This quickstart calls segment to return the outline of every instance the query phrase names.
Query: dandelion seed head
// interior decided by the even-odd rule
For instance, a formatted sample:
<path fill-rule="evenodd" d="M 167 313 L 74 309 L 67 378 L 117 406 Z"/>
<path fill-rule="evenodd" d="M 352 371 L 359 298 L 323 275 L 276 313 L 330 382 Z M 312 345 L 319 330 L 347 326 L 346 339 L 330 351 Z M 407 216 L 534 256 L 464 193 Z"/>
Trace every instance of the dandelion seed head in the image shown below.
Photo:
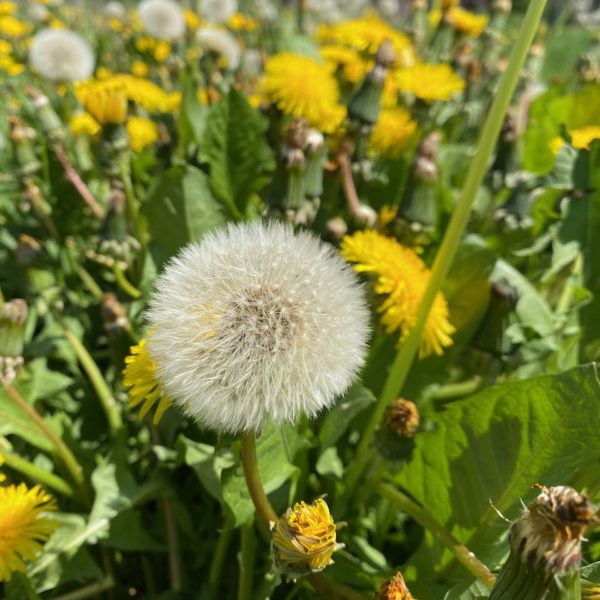
<path fill-rule="evenodd" d="M 183 11 L 179 5 L 172 0 L 143 0 L 138 6 L 138 12 L 144 28 L 149 34 L 159 39 L 168 40 L 173 40 L 181 37 L 185 32 L 185 20 Z"/>
<path fill-rule="evenodd" d="M 29 61 L 32 67 L 43 77 L 52 81 L 60 82 L 85 80 L 90 77 L 94 69 L 95 61 L 93 52 L 91 47 L 81 36 L 74 32 L 62 29 L 43 29 L 34 36 L 29 52 Z"/>
<path fill-rule="evenodd" d="M 228 32 L 220 29 L 206 27 L 198 29 L 196 33 L 196 40 L 199 46 L 206 52 L 212 52 L 218 55 L 225 63 L 229 70 L 236 70 L 240 62 L 241 50 L 239 45 L 235 38 Z"/>
<path fill-rule="evenodd" d="M 168 395 L 189 415 L 216 430 L 229 432 L 258 431 L 266 417 L 278 424 L 294 420 L 302 413 L 313 416 L 330 405 L 352 382 L 364 359 L 369 329 L 369 315 L 362 289 L 352 272 L 328 245 L 306 232 L 296 233 L 287 225 L 254 223 L 230 226 L 219 232 L 207 235 L 201 243 L 188 245 L 179 256 L 170 262 L 158 281 L 156 291 L 150 303 L 148 349 L 157 368 L 157 377 Z"/>
<path fill-rule="evenodd" d="M 202 0 L 201 6 L 202 10 L 202 16 L 208 21 L 216 23 L 222 23 L 227 21 L 238 9 L 238 4 L 237 0 Z"/>

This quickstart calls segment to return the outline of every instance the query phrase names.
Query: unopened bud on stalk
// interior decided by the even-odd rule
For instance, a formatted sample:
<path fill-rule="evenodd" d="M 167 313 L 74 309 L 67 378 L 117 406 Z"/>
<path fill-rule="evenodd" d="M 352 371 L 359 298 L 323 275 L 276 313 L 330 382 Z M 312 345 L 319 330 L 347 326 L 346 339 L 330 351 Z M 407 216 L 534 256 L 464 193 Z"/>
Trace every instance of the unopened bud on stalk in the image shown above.
<path fill-rule="evenodd" d="M 381 455 L 388 460 L 395 461 L 406 459 L 414 448 L 414 438 L 419 428 L 420 422 L 420 416 L 417 407 L 413 402 L 400 398 L 393 402 L 387 407 L 380 427 L 377 432 L 376 439 L 376 446 Z"/>
<path fill-rule="evenodd" d="M 25 94 L 31 99 L 37 115 L 41 123 L 43 132 L 48 136 L 51 141 L 56 142 L 61 141 L 65 136 L 65 129 L 61 120 L 54 110 L 49 101 L 48 97 L 32 86 L 25 86 Z"/>
<path fill-rule="evenodd" d="M 338 242 L 347 234 L 348 230 L 348 226 L 342 217 L 337 216 L 332 218 L 327 221 L 325 228 L 329 238 L 334 241 Z"/>
<path fill-rule="evenodd" d="M 486 312 L 474 340 L 475 346 L 481 350 L 500 357 L 510 355 L 516 350 L 516 346 L 507 335 L 507 330 L 514 320 L 515 316 L 514 312 L 519 298 L 518 291 L 507 280 L 503 279 L 492 284 L 490 299 Z"/>
<path fill-rule="evenodd" d="M 351 118 L 370 125 L 374 125 L 377 121 L 381 106 L 381 95 L 386 77 L 396 58 L 395 51 L 392 44 L 389 40 L 384 40 L 380 46 L 375 57 L 375 64 L 371 71 L 367 74 L 360 87 L 349 102 L 348 109 L 348 113 Z"/>
<path fill-rule="evenodd" d="M 378 593 L 377 600 L 414 600 L 403 578 L 402 574 L 399 571 L 392 579 L 382 584 Z"/>
<path fill-rule="evenodd" d="M 310 198 L 321 197 L 323 190 L 323 168 L 326 156 L 326 151 L 323 134 L 315 129 L 309 129 L 306 141 L 306 147 L 305 151 L 306 161 L 306 165 L 304 178 L 305 184 L 305 195 Z"/>
<path fill-rule="evenodd" d="M 271 523 L 273 560 L 276 571 L 292 579 L 323 570 L 327 566 L 333 562 L 331 557 L 335 550 L 339 549 L 344 546 L 336 543 L 336 526 L 330 514 L 327 504 L 324 499 L 319 498 L 310 505 L 303 502 L 297 502 L 293 508 L 289 508 L 283 516 L 279 518 L 277 522 Z"/>
<path fill-rule="evenodd" d="M 525 229 L 530 228 L 533 224 L 533 220 L 531 216 L 531 211 L 533 203 L 533 194 L 529 184 L 532 177 L 526 173 L 515 173 L 511 181 L 507 181 L 507 184 L 512 184 L 512 191 L 504 204 L 495 211 L 495 219 L 501 223 L 507 230 Z"/>
<path fill-rule="evenodd" d="M 540 485 L 541 493 L 527 508 L 523 515 L 512 525 L 509 536 L 510 554 L 500 573 L 490 596 L 490 600 L 509 598 L 521 600 L 539 600 L 543 598 L 552 598 L 558 600 L 575 600 L 581 598 L 580 566 L 581 562 L 581 543 L 588 528 L 599 522 L 596 511 L 586 496 L 567 486 L 546 487 Z"/>
<path fill-rule="evenodd" d="M 25 322 L 27 318 L 28 310 L 26 301 L 22 299 L 14 299 L 10 301 L 2 303 L 0 310 L 0 382 L 5 384 L 10 383 L 15 379 L 19 368 L 23 365 L 23 335 Z"/>
<path fill-rule="evenodd" d="M 512 10 L 512 0 L 494 0 L 492 4 L 492 10 L 498 12 L 510 13 Z"/>
<path fill-rule="evenodd" d="M 10 138 L 14 145 L 15 151 L 15 157 L 17 165 L 17 176 L 22 179 L 30 177 L 37 173 L 41 167 L 41 162 L 37 159 L 32 142 L 36 138 L 35 130 L 25 125 L 22 119 L 16 116 L 11 116 L 8 120 L 10 127 Z"/>
<path fill-rule="evenodd" d="M 101 314 L 105 331 L 110 335 L 118 335 L 129 330 L 130 325 L 123 306 L 118 300 L 114 293 L 108 292 L 103 294 L 101 301 Z"/>

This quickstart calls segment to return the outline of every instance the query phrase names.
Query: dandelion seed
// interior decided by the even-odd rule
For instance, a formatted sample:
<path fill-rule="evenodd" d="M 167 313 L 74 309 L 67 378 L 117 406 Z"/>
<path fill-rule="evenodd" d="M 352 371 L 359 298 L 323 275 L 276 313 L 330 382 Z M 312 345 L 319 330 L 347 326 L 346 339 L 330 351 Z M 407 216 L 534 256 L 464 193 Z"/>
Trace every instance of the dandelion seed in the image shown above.
<path fill-rule="evenodd" d="M 145 30 L 151 35 L 159 39 L 168 40 L 173 40 L 181 37 L 185 32 L 185 20 L 183 12 L 179 5 L 172 0 L 145 0 L 138 5 L 139 16 Z"/>
<path fill-rule="evenodd" d="M 93 52 L 89 44 L 80 36 L 73 31 L 54 29 L 45 29 L 34 35 L 29 52 L 29 61 L 33 69 L 46 79 L 57 82 L 65 82 L 80 81 L 91 77 L 95 63 Z"/>
<path fill-rule="evenodd" d="M 148 349 L 157 370 L 157 376 L 166 393 L 189 415 L 211 428 L 225 432 L 258 431 L 268 417 L 278 424 L 294 420 L 302 413 L 312 416 L 331 405 L 336 397 L 348 388 L 363 363 L 369 329 L 369 315 L 362 289 L 353 273 L 334 252 L 333 248 L 306 232 L 294 233 L 291 227 L 279 223 L 234 225 L 206 236 L 201 243 L 188 245 L 167 267 L 158 280 L 157 289 L 150 303 Z"/>

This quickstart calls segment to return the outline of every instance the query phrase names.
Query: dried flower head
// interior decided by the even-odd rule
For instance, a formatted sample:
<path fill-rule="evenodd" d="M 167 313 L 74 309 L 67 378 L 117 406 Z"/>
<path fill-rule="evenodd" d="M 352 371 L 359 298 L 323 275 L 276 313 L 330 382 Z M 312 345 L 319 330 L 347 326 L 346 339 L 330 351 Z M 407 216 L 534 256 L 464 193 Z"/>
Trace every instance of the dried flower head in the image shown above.
<path fill-rule="evenodd" d="M 383 421 L 384 425 L 399 436 L 405 438 L 413 438 L 418 429 L 420 422 L 420 418 L 418 410 L 415 404 L 411 401 L 400 398 L 389 405 L 386 409 Z"/>
<path fill-rule="evenodd" d="M 183 11 L 179 5 L 172 0 L 143 0 L 138 7 L 139 16 L 145 30 L 151 35 L 159 39 L 168 40 L 173 40 L 181 37 L 185 32 L 186 25 Z"/>
<path fill-rule="evenodd" d="M 220 29 L 205 27 L 198 29 L 196 36 L 196 41 L 205 53 L 214 53 L 224 64 L 223 66 L 230 70 L 235 70 L 239 66 L 241 53 L 241 49 L 236 39 L 227 31 Z"/>
<path fill-rule="evenodd" d="M 333 562 L 331 559 L 333 552 L 341 546 L 336 543 L 336 525 L 331 516 L 326 501 L 319 497 L 311 506 L 303 502 L 296 503 L 293 509 L 289 508 L 283 516 L 276 522 L 271 524 L 272 538 L 272 549 L 275 569 L 291 578 L 296 578 L 312 572 L 320 571 Z"/>
<path fill-rule="evenodd" d="M 90 77 L 93 71 L 95 63 L 93 51 L 89 44 L 77 33 L 63 29 L 45 29 L 40 31 L 33 37 L 29 52 L 29 61 L 33 69 L 46 79 L 58 82 L 80 81 Z"/>
<path fill-rule="evenodd" d="M 403 578 L 402 574 L 399 571 L 392 579 L 382 584 L 379 590 L 378 596 L 378 600 L 414 600 Z"/>
<path fill-rule="evenodd" d="M 58 526 L 57 522 L 47 517 L 43 513 L 57 509 L 52 497 L 37 486 L 30 489 L 24 484 L 0 487 L 0 582 L 10 581 L 13 572 L 24 572 L 26 568 L 25 560 L 33 561 L 50 535 Z"/>
<path fill-rule="evenodd" d="M 328 406 L 350 385 L 363 361 L 369 326 L 368 312 L 362 290 L 355 277 L 331 248 L 307 232 L 294 233 L 292 228 L 281 223 L 256 223 L 231 226 L 205 237 L 201 243 L 188 245 L 167 267 L 158 280 L 157 289 L 150 303 L 148 349 L 157 367 L 157 375 L 166 392 L 186 413 L 218 431 L 233 432 L 259 430 L 264 420 L 269 417 L 278 424 L 294 419 L 301 413 L 313 416 Z"/>

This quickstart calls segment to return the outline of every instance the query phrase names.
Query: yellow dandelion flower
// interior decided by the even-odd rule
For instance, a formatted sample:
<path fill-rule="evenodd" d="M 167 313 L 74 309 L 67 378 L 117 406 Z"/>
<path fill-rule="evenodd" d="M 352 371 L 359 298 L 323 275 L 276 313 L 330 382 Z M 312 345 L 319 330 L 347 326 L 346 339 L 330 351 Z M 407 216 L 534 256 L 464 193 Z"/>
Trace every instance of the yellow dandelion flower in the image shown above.
<path fill-rule="evenodd" d="M 108 20 L 108 25 L 111 30 L 115 32 L 121 32 L 125 29 L 125 25 L 123 21 L 118 18 L 114 17 L 113 17 Z"/>
<path fill-rule="evenodd" d="M 379 211 L 378 216 L 378 225 L 383 228 L 389 224 L 397 217 L 398 207 L 392 207 L 388 205 L 383 205 Z"/>
<path fill-rule="evenodd" d="M 0 56 L 8 56 L 12 54 L 13 50 L 12 46 L 8 41 L 4 40 L 0 40 Z"/>
<path fill-rule="evenodd" d="M 486 27 L 490 18 L 486 15 L 479 15 L 459 7 L 458 5 L 449 9 L 445 15 L 445 19 L 452 27 L 470 37 L 479 37 Z"/>
<path fill-rule="evenodd" d="M 332 562 L 331 557 L 336 548 L 336 526 L 330 514 L 328 506 L 322 498 L 318 498 L 312 505 L 301 502 L 296 503 L 293 509 L 288 509 L 284 515 L 276 522 L 271 525 L 274 560 L 278 569 L 290 576 L 299 576 L 323 569 Z"/>
<path fill-rule="evenodd" d="M 101 66 L 97 68 L 96 73 L 96 78 L 100 80 L 105 80 L 113 76 L 113 72 L 105 67 Z"/>
<path fill-rule="evenodd" d="M 373 61 L 365 61 L 357 51 L 352 48 L 340 45 L 324 45 L 320 47 L 319 52 L 324 61 L 334 70 L 339 68 L 342 72 L 345 79 L 351 83 L 357 83 L 361 81 L 372 66 Z"/>
<path fill-rule="evenodd" d="M 67 29 L 67 25 L 62 21 L 60 19 L 54 18 L 55 19 L 51 19 L 49 23 L 49 27 L 53 29 Z"/>
<path fill-rule="evenodd" d="M 0 15 L 10 15 L 15 13 L 16 11 L 16 5 L 14 2 L 10 1 L 0 1 Z"/>
<path fill-rule="evenodd" d="M 197 29 L 200 25 L 202 21 L 198 15 L 192 11 L 188 9 L 184 9 L 184 19 L 188 30 L 193 31 Z"/>
<path fill-rule="evenodd" d="M 147 77 L 149 70 L 149 66 L 145 62 L 141 61 L 133 61 L 131 70 L 133 75 L 137 77 Z"/>
<path fill-rule="evenodd" d="M 22 37 L 30 31 L 30 26 L 28 23 L 21 21 L 10 15 L 0 16 L 0 35 L 13 39 Z"/>
<path fill-rule="evenodd" d="M 437 100 L 444 101 L 448 100 L 457 93 L 464 89 L 465 81 L 456 74 L 448 64 L 433 64 L 419 63 L 410 68 L 399 70 L 394 72 L 395 83 L 399 91 L 412 94 L 417 97 L 428 102 Z"/>
<path fill-rule="evenodd" d="M 43 515 L 46 512 L 56 510 L 55 500 L 38 486 L 30 489 L 24 484 L 0 487 L 0 582 L 9 581 L 13 572 L 24 572 L 26 568 L 25 560 L 32 561 L 41 550 L 48 538 L 59 525 L 56 521 Z"/>
<path fill-rule="evenodd" d="M 255 31 L 257 27 L 257 23 L 255 19 L 242 13 L 237 12 L 231 15 L 227 22 L 228 26 L 235 31 L 243 31 L 250 32 Z"/>
<path fill-rule="evenodd" d="M 120 82 L 124 85 L 128 99 L 138 104 L 147 111 L 152 113 L 157 112 L 170 112 L 176 103 L 173 94 L 166 92 L 148 79 L 125 74 L 114 75 L 114 80 Z"/>
<path fill-rule="evenodd" d="M 339 91 L 337 83 L 327 66 L 318 63 L 310 58 L 283 52 L 270 58 L 265 65 L 265 73 L 259 85 L 259 91 L 264 94 L 285 113 L 299 118 L 304 117 L 314 127 L 324 132 L 331 132 L 337 129 L 345 117 L 345 108 L 339 104 Z"/>
<path fill-rule="evenodd" d="M 153 49 L 156 43 L 154 39 L 147 36 L 138 38 L 135 42 L 135 48 L 140 52 L 147 52 Z"/>
<path fill-rule="evenodd" d="M 4 473 L 0 472 L 0 483 L 4 482 L 6 479 L 6 475 L 5 477 Z M 0 456 L 0 467 L 4 462 L 4 460 L 1 454 Z"/>
<path fill-rule="evenodd" d="M 14 76 L 21 74 L 25 69 L 24 65 L 16 62 L 14 60 L 11 56 L 0 56 L 0 70 L 2 70 L 9 75 Z"/>
<path fill-rule="evenodd" d="M 380 114 L 369 140 L 370 147 L 386 157 L 392 157 L 400 155 L 415 132 L 417 127 L 416 123 L 411 117 L 410 113 L 402 107 L 388 109 L 383 109 Z"/>
<path fill-rule="evenodd" d="M 412 249 L 403 246 L 395 239 L 371 230 L 357 232 L 351 236 L 344 237 L 341 246 L 341 254 L 350 262 L 355 263 L 354 270 L 359 273 L 371 274 L 375 277 L 374 292 L 386 296 L 377 311 L 382 313 L 381 323 L 389 334 L 399 329 L 401 341 L 406 338 L 415 321 L 417 311 L 430 277 L 430 272 L 422 261 Z M 420 357 L 443 353 L 443 349 L 453 344 L 451 336 L 456 331 L 448 320 L 449 310 L 444 296 L 439 292 L 433 304 L 424 329 L 420 347 Z"/>
<path fill-rule="evenodd" d="M 102 81 L 94 80 L 86 81 L 76 86 L 76 96 L 89 114 L 100 124 L 119 124 L 124 122 L 127 116 L 127 95 L 125 86 L 121 81 L 116 78 L 110 78 Z"/>
<path fill-rule="evenodd" d="M 162 40 L 157 42 L 154 48 L 153 54 L 155 59 L 158 63 L 164 63 L 172 52 L 172 47 L 167 41 Z"/>
<path fill-rule="evenodd" d="M 129 139 L 129 147 L 135 152 L 140 152 L 147 147 L 155 143 L 158 139 L 158 130 L 157 126 L 153 121 L 139 117 L 131 117 L 127 122 L 126 126 Z"/>
<path fill-rule="evenodd" d="M 390 40 L 396 52 L 396 63 L 400 66 L 409 66 L 415 63 L 416 53 L 409 37 L 395 29 L 373 13 L 363 17 L 338 23 L 333 25 L 321 25 L 317 32 L 317 38 L 322 41 L 351 47 L 361 52 L 375 54 L 381 44 L 385 40 Z"/>
<path fill-rule="evenodd" d="M 69 122 L 69 130 L 75 135 L 85 135 L 93 137 L 101 131 L 101 125 L 88 113 L 85 112 L 74 115 Z"/>
<path fill-rule="evenodd" d="M 589 148 L 594 139 L 600 139 L 600 125 L 593 125 L 573 130 L 569 132 L 571 139 L 571 145 L 578 150 L 585 149 L 589 149 Z M 563 138 L 559 136 L 553 139 L 550 144 L 553 152 L 556 154 L 565 143 Z"/>
<path fill-rule="evenodd" d="M 123 373 L 124 377 L 123 382 L 128 389 L 129 407 L 133 408 L 143 403 L 139 413 L 142 418 L 158 403 L 153 419 L 154 424 L 158 424 L 166 410 L 171 406 L 172 402 L 169 397 L 164 394 L 156 376 L 156 367 L 150 356 L 146 346 L 146 339 L 142 339 L 139 344 L 130 348 L 130 353 L 125 360 L 126 365 Z"/>
<path fill-rule="evenodd" d="M 460 0 L 442 0 L 441 5 L 442 9 L 444 10 L 448 10 L 454 7 L 456 7 L 460 5 Z"/>

